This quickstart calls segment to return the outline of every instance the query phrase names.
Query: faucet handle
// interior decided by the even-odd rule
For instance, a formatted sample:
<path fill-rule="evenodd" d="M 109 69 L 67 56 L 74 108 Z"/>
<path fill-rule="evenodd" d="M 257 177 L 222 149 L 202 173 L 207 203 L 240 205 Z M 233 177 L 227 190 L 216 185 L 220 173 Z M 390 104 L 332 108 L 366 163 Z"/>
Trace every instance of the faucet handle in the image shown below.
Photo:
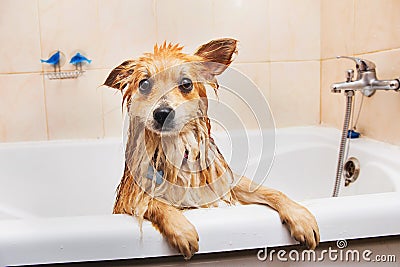
<path fill-rule="evenodd" d="M 346 72 L 346 82 L 352 82 L 352 80 L 354 76 L 354 70 L 352 69 L 348 69 Z"/>
<path fill-rule="evenodd" d="M 357 58 L 359 57 L 341 56 L 337 56 L 338 59 L 342 58 L 349 59 L 355 62 L 357 71 L 374 71 L 376 67 L 375 63 L 371 61 L 365 59 Z"/>

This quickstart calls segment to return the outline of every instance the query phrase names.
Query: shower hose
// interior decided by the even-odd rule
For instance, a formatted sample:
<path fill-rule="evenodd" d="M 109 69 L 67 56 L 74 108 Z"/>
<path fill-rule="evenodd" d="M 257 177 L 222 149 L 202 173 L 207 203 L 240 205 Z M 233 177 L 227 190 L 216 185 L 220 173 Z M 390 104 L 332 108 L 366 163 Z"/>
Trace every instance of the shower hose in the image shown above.
<path fill-rule="evenodd" d="M 333 193 L 332 192 L 332 197 L 337 197 L 339 193 L 341 181 L 342 174 L 343 170 L 343 166 L 344 156 L 346 148 L 348 131 L 349 127 L 350 119 L 352 111 L 352 105 L 353 101 L 354 91 L 349 90 L 345 92 L 346 96 L 346 105 L 344 121 L 341 138 L 339 150 L 338 162 L 337 165 L 336 176 Z"/>

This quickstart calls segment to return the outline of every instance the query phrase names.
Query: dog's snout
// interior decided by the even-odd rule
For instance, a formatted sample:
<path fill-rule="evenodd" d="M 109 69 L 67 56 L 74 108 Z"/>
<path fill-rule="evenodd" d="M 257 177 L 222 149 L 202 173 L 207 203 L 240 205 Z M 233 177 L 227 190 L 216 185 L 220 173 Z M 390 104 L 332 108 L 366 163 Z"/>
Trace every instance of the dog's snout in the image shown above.
<path fill-rule="evenodd" d="M 172 108 L 168 107 L 161 107 L 154 110 L 153 115 L 154 120 L 158 122 L 161 126 L 162 125 L 165 123 L 173 120 L 175 115 L 175 111 Z"/>

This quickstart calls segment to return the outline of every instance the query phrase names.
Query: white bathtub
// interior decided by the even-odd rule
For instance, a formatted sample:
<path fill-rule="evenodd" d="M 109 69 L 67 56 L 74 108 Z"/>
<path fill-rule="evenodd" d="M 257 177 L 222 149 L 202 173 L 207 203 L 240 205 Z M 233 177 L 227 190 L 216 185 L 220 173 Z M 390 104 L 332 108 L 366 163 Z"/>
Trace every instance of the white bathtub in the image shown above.
<path fill-rule="evenodd" d="M 136 219 L 123 215 L 111 215 L 115 190 L 123 171 L 122 141 L 115 139 L 91 141 L 64 141 L 6 144 L 0 144 L 0 266 L 13 265 L 129 259 L 176 255 L 149 222 L 144 223 L 142 237 Z M 363 138 L 352 141 L 349 156 L 356 156 L 361 162 L 361 173 L 357 181 L 348 188 L 341 188 L 340 197 L 330 198 L 334 182 L 339 136 L 339 130 L 319 127 L 286 128 L 277 132 L 275 161 L 265 184 L 283 191 L 309 208 L 315 215 L 319 224 L 322 242 L 334 240 L 396 235 L 400 234 L 400 151 L 398 147 Z M 200 238 L 200 254 L 237 250 L 290 245 L 296 243 L 281 224 L 277 213 L 267 207 L 251 205 L 187 211 L 186 215 L 197 228 Z M 226 140 L 217 136 L 216 141 L 224 152 L 229 154 L 229 146 L 224 145 Z M 250 132 L 250 147 L 259 148 L 256 133 Z M 233 135 L 232 142 L 241 142 L 238 136 Z M 251 174 L 254 168 L 251 163 L 246 170 Z"/>

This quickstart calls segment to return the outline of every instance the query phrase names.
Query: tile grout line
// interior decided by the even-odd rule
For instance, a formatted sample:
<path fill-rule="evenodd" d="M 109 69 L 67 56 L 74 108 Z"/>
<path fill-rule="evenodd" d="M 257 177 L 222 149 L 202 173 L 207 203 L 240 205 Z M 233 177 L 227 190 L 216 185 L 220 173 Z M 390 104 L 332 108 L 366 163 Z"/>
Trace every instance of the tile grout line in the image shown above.
<path fill-rule="evenodd" d="M 322 86 L 323 88 L 322 83 L 322 60 L 320 60 L 319 69 L 320 73 L 319 74 L 319 125 L 322 125 L 322 121 L 323 115 L 322 116 L 323 111 L 322 106 Z"/>
<path fill-rule="evenodd" d="M 101 90 L 101 112 L 102 130 L 102 138 L 105 138 L 106 136 L 105 116 L 104 105 L 104 92 L 105 91 Z M 100 19 L 100 15 L 99 8 L 100 7 L 99 0 L 97 0 L 96 3 L 96 7 L 97 25 L 96 23 L 97 29 L 97 34 L 101 33 L 100 32 L 99 23 Z M 99 85 L 96 90 L 99 90 L 102 86 L 103 85 Z"/>
<path fill-rule="evenodd" d="M 356 9 L 357 7 L 356 0 L 353 0 L 353 16 L 352 35 L 351 52 L 354 57 L 355 47 L 355 41 L 356 33 L 355 35 L 356 27 Z"/>
<path fill-rule="evenodd" d="M 272 61 L 269 60 L 265 61 L 242 61 L 234 62 L 233 65 L 240 64 L 260 64 L 281 63 L 291 63 L 312 62 L 318 62 L 321 60 L 326 61 L 324 60 L 335 59 L 334 56 L 333 58 L 315 59 L 294 60 L 290 60 Z M 13 75 L 32 74 L 44 74 L 48 72 L 46 71 L 23 71 L 19 72 L 0 72 L 0 75 Z M 112 67 L 98 67 L 87 69 L 86 68 L 85 72 L 89 72 L 95 70 L 110 70 L 115 66 L 110 66 Z M 381 50 L 377 52 L 383 52 L 400 49 L 400 46 L 399 48 L 395 48 L 387 50 Z M 67 72 L 70 71 L 74 71 L 72 70 L 63 70 Z M 368 54 L 370 53 L 366 53 L 364 54 Z M 373 53 L 375 52 L 370 52 Z"/>
<path fill-rule="evenodd" d="M 400 47 L 396 48 L 391 48 L 387 49 L 379 50 L 370 51 L 361 53 L 354 53 L 354 51 L 350 54 L 353 56 L 372 55 L 370 54 L 380 53 L 391 52 L 396 50 L 400 50 Z M 322 61 L 332 60 L 334 59 L 338 59 L 335 57 L 328 57 L 326 58 L 321 58 Z"/>
<path fill-rule="evenodd" d="M 46 134 L 47 140 L 50 140 L 49 126 L 48 117 L 47 98 L 45 82 L 45 76 L 41 74 L 42 78 L 43 94 L 45 116 L 46 128 Z M 39 2 L 41 0 L 37 0 L 36 3 L 37 9 L 38 23 L 39 33 L 40 51 L 41 57 L 42 55 L 42 37 L 40 13 Z M 44 73 L 43 66 L 42 64 L 42 69 L 41 73 Z"/>
<path fill-rule="evenodd" d="M 157 4 L 157 0 L 153 0 L 153 9 L 155 24 L 155 32 L 156 42 L 160 41 L 159 40 L 158 27 L 158 21 Z"/>
<path fill-rule="evenodd" d="M 323 2 L 320 2 L 320 35 L 319 33 L 320 41 L 319 39 L 320 46 L 320 50 L 319 69 L 319 123 L 317 124 L 322 125 L 322 53 L 322 48 L 323 50 L 321 34 L 323 30 L 322 29 L 322 25 L 323 25 L 322 21 L 323 17 Z"/>
<path fill-rule="evenodd" d="M 48 71 L 22 71 L 20 72 L 0 72 L 0 75 L 15 75 L 32 74 L 43 74 L 41 75 L 48 73 Z M 89 72 L 93 70 L 110 70 L 114 67 L 99 67 L 95 68 L 92 68 L 84 70 L 84 72 Z M 73 71 L 75 70 L 64 70 L 61 72 L 66 72 Z M 50 72 L 52 72 L 51 70 Z"/>
<path fill-rule="evenodd" d="M 278 126 L 277 125 L 277 120 L 275 117 L 273 109 L 273 97 L 272 78 L 272 69 L 271 52 L 271 41 L 270 43 L 271 37 L 270 39 L 271 33 L 271 26 L 270 28 L 271 22 L 270 20 L 271 16 L 271 3 L 272 2 L 268 1 L 268 8 L 267 12 L 268 16 L 268 26 L 267 24 L 268 30 L 268 58 L 268 78 L 269 96 L 268 103 L 271 114 L 271 115 L 275 130 Z"/>

